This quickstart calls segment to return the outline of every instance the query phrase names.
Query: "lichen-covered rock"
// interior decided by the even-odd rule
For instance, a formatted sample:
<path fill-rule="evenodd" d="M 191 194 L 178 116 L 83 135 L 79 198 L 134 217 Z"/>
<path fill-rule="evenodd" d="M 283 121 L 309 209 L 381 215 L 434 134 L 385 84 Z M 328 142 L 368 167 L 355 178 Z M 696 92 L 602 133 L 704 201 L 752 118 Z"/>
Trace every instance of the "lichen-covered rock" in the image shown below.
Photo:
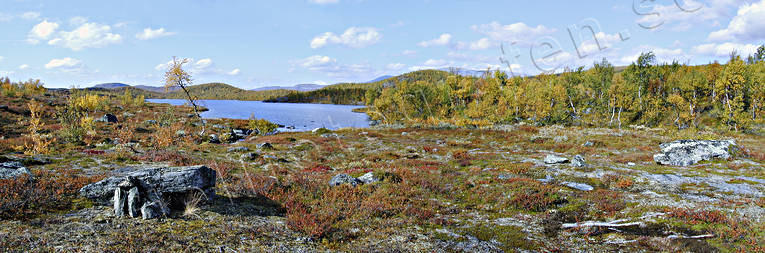
<path fill-rule="evenodd" d="M 146 220 L 151 219 L 156 219 L 161 217 L 166 214 L 166 213 L 160 202 L 154 201 L 152 202 L 147 202 L 141 207 L 142 219 Z"/>
<path fill-rule="evenodd" d="M 246 147 L 240 146 L 236 147 L 232 147 L 228 148 L 227 152 L 246 152 L 250 150 Z"/>
<path fill-rule="evenodd" d="M 134 183 L 139 189 L 141 193 L 146 193 L 153 192 L 157 194 L 161 197 L 177 194 L 188 193 L 195 191 L 202 191 L 211 199 L 214 195 L 214 190 L 216 178 L 216 172 L 205 166 L 188 166 L 186 167 L 170 167 L 150 168 L 137 171 L 124 175 L 111 177 L 92 184 L 87 185 L 80 189 L 80 194 L 84 197 L 88 198 L 105 205 L 109 203 L 120 184 L 127 181 Z M 126 177 L 131 179 L 126 180 Z"/>
<path fill-rule="evenodd" d="M 112 114 L 106 113 L 108 114 L 106 114 L 100 118 L 96 119 L 95 121 L 99 122 L 116 123 L 118 122 L 118 120 L 116 116 Z"/>
<path fill-rule="evenodd" d="M 9 179 L 14 178 L 25 175 L 31 175 L 30 171 L 26 168 L 19 162 L 13 161 L 11 162 L 6 162 L 0 163 L 0 179 Z"/>
<path fill-rule="evenodd" d="M 381 181 L 379 178 L 375 177 L 374 173 L 370 172 L 367 173 L 357 178 L 358 180 L 359 181 L 365 184 L 368 184 L 377 182 Z"/>
<path fill-rule="evenodd" d="M 257 148 L 260 149 L 273 149 L 273 145 L 271 143 L 265 142 L 266 143 L 261 143 L 257 145 Z"/>
<path fill-rule="evenodd" d="M 250 161 L 255 160 L 261 157 L 261 156 L 259 153 L 255 152 L 250 152 L 252 153 L 247 153 L 240 156 L 241 159 L 246 161 Z"/>
<path fill-rule="evenodd" d="M 348 184 L 352 186 L 355 186 L 361 183 L 359 180 L 347 174 L 339 174 L 335 176 L 329 181 L 329 186 L 339 186 L 344 184 Z"/>
<path fill-rule="evenodd" d="M 120 217 L 124 216 L 126 214 L 125 212 L 125 208 L 127 197 L 125 193 L 121 188 L 117 187 L 114 191 L 113 198 L 113 204 L 114 212 L 115 216 Z"/>
<path fill-rule="evenodd" d="M 128 215 L 133 218 L 137 218 L 137 217 L 141 216 L 140 210 L 141 204 L 141 200 L 139 191 L 137 187 L 133 187 L 128 191 L 127 200 L 127 205 Z"/>
<path fill-rule="evenodd" d="M 575 155 L 577 156 L 574 156 L 571 162 L 573 167 L 586 167 L 587 165 L 583 156 L 579 155 Z"/>
<path fill-rule="evenodd" d="M 713 159 L 728 159 L 730 156 L 730 148 L 737 146 L 734 140 L 719 141 L 701 140 L 679 140 L 673 142 L 661 144 L 660 146 L 662 153 L 654 155 L 654 161 L 659 164 L 677 166 L 689 166 L 697 163 L 701 161 L 707 161 Z"/>
<path fill-rule="evenodd" d="M 554 155 L 547 155 L 544 159 L 544 163 L 547 164 L 559 164 L 568 163 L 569 161 L 569 159 L 567 158 Z"/>

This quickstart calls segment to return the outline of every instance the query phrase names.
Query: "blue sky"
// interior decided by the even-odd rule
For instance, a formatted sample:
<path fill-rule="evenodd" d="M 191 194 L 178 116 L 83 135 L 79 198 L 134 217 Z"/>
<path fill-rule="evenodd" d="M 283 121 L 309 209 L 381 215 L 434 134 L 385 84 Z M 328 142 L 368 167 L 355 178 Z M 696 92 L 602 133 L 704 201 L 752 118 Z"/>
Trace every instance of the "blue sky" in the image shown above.
<path fill-rule="evenodd" d="M 590 66 L 595 60 L 606 58 L 615 65 L 627 65 L 643 51 L 654 51 L 662 62 L 675 59 L 685 63 L 702 64 L 717 60 L 724 62 L 732 49 L 746 55 L 752 53 L 765 39 L 765 0 L 653 1 L 491 1 L 469 0 L 438 1 L 430 0 L 299 0 L 267 1 L 222 0 L 102 1 L 48 1 L 4 0 L 0 15 L 0 76 L 8 76 L 15 80 L 39 78 L 49 87 L 83 87 L 106 82 L 123 82 L 135 85 L 161 85 L 164 65 L 174 56 L 193 59 L 187 66 L 197 83 L 224 82 L 243 88 L 306 83 L 329 84 L 350 81 L 367 81 L 382 75 L 394 75 L 421 69 L 453 67 L 468 69 L 500 69 L 526 75 L 584 65 Z"/>

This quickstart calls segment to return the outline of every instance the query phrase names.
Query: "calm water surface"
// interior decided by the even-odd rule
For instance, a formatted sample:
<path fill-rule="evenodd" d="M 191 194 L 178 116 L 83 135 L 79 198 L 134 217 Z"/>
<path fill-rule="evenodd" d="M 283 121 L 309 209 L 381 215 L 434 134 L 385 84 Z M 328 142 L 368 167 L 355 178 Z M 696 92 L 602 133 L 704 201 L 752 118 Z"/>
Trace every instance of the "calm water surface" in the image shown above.
<path fill-rule="evenodd" d="M 217 118 L 244 119 L 257 118 L 263 118 L 275 123 L 287 126 L 295 126 L 294 130 L 283 128 L 278 129 L 281 131 L 308 131 L 317 128 L 323 127 L 334 130 L 340 128 L 353 127 L 360 128 L 369 127 L 369 119 L 366 114 L 352 112 L 353 109 L 364 107 L 362 106 L 315 104 L 266 103 L 258 101 L 216 100 L 200 100 L 198 104 L 205 107 L 210 110 L 201 113 L 201 117 L 210 119 Z M 159 103 L 165 103 L 175 105 L 182 105 L 187 103 L 186 100 L 176 99 L 147 99 L 148 102 Z"/>

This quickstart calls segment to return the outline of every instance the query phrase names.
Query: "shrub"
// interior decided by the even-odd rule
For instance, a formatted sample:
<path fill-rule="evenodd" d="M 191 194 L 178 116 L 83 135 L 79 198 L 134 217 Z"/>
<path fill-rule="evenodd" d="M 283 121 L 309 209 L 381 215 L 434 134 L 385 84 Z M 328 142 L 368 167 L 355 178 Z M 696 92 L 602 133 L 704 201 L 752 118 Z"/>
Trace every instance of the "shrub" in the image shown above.
<path fill-rule="evenodd" d="M 249 122 L 248 127 L 254 131 L 256 135 L 266 135 L 275 131 L 278 127 L 278 125 L 268 121 L 269 120 L 261 119 L 251 119 Z M 255 116 L 251 117 L 252 118 Z"/>
<path fill-rule="evenodd" d="M 29 128 L 29 134 L 25 136 L 31 139 L 31 143 L 25 143 L 26 153 L 31 155 L 38 154 L 45 154 L 49 153 L 51 148 L 50 145 L 56 140 L 48 134 L 41 134 L 40 132 L 45 125 L 42 121 L 42 116 L 43 105 L 39 102 L 34 100 L 27 103 L 30 111 Z"/>
<path fill-rule="evenodd" d="M 77 198 L 79 189 L 86 185 L 98 181 L 104 177 L 100 175 L 92 176 L 81 175 L 79 171 L 68 169 L 55 171 L 44 171 L 35 176 L 31 179 L 26 176 L 19 177 L 12 179 L 0 179 L 0 219 L 27 219 L 46 212 L 67 210 L 76 207 L 75 199 Z"/>
<path fill-rule="evenodd" d="M 145 99 L 144 95 L 139 95 L 133 96 L 131 90 L 132 89 L 127 88 L 122 95 L 119 96 L 118 99 L 121 105 L 127 108 L 136 107 L 141 107 L 145 104 Z"/>

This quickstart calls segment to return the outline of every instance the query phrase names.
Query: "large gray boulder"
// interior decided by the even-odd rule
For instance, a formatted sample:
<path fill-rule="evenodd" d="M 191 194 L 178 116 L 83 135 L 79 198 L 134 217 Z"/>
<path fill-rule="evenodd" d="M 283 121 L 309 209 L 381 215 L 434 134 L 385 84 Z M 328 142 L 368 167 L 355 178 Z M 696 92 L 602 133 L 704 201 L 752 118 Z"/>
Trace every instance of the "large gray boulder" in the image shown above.
<path fill-rule="evenodd" d="M 22 163 L 15 161 L 6 162 L 0 163 L 0 179 L 10 179 L 19 177 L 25 175 L 31 175 L 30 171 L 22 165 Z"/>
<path fill-rule="evenodd" d="M 568 163 L 570 162 L 568 158 L 558 156 L 554 155 L 547 155 L 544 159 L 544 163 L 547 164 L 559 164 Z"/>
<path fill-rule="evenodd" d="M 661 144 L 660 146 L 662 153 L 654 155 L 654 161 L 661 165 L 684 166 L 689 166 L 697 163 L 701 161 L 708 161 L 714 159 L 728 159 L 730 156 L 730 152 L 731 148 L 737 146 L 734 140 L 717 141 L 705 140 L 679 140 L 673 142 Z"/>
<path fill-rule="evenodd" d="M 183 202 L 184 198 L 201 191 L 210 199 L 215 195 L 216 172 L 205 166 L 189 166 L 187 167 L 170 167 L 150 168 L 108 178 L 86 186 L 80 189 L 81 195 L 104 205 L 114 205 L 115 216 L 124 216 L 139 217 L 138 208 L 142 210 L 148 205 L 152 212 L 158 210 L 150 203 L 166 204 L 163 206 L 172 206 Z M 145 217 L 156 217 L 156 212 L 149 215 L 140 214 Z M 164 208 L 161 213 L 166 214 Z"/>

